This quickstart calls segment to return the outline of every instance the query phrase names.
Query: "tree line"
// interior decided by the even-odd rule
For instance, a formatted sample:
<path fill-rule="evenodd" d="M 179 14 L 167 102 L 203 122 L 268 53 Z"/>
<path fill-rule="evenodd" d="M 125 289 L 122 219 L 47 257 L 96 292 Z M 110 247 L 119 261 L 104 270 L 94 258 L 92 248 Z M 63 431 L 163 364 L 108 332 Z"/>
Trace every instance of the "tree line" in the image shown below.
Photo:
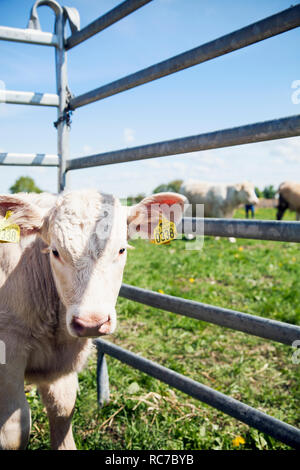
<path fill-rule="evenodd" d="M 40 193 L 43 191 L 36 184 L 33 178 L 26 176 L 22 176 L 16 180 L 16 181 L 9 189 L 11 193 L 26 192 L 31 192 Z M 161 184 L 154 189 L 152 193 L 169 192 L 179 192 L 180 187 L 184 181 L 180 179 L 176 179 L 169 182 L 170 183 Z M 270 185 L 261 190 L 257 187 L 255 187 L 255 191 L 258 198 L 272 199 L 275 197 L 276 191 L 273 185 Z M 127 201 L 129 205 L 137 203 L 143 199 L 147 194 L 141 193 L 134 196 L 128 196 Z"/>

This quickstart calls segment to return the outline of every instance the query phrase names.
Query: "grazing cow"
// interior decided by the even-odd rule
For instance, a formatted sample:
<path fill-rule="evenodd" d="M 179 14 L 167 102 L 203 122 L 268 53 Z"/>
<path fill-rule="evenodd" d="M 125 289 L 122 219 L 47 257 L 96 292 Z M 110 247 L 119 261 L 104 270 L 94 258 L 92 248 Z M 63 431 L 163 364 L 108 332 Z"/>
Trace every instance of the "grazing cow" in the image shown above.
<path fill-rule="evenodd" d="M 50 425 L 51 445 L 53 449 L 75 449 L 71 421 L 75 403 L 77 387 L 77 373 L 84 365 L 91 348 L 91 338 L 112 333 L 116 326 L 115 306 L 121 284 L 126 258 L 127 238 L 139 230 L 144 239 L 149 235 L 149 224 L 157 224 L 161 211 L 166 218 L 166 209 L 175 207 L 172 218 L 176 224 L 181 218 L 186 198 L 174 193 L 156 194 L 146 198 L 134 207 L 123 207 L 117 198 L 91 190 L 65 192 L 58 196 L 43 194 L 0 195 L 0 215 L 4 217 L 8 210 L 12 212 L 8 220 L 20 227 L 21 238 L 19 243 L 0 243 L 0 343 L 5 345 L 6 363 L 0 365 L 0 449 L 21 449 L 26 447 L 30 431 L 30 412 L 24 391 L 24 378 L 31 383 L 36 384 L 47 411 Z"/>
<path fill-rule="evenodd" d="M 286 209 L 289 209 L 296 212 L 296 220 L 300 221 L 300 183 L 290 182 L 285 182 L 280 184 L 278 191 L 279 197 L 277 209 L 277 220 L 281 220 L 283 216 Z"/>
<path fill-rule="evenodd" d="M 191 181 L 182 185 L 180 189 L 180 193 L 186 196 L 193 207 L 193 215 L 196 216 L 195 207 L 196 204 L 204 204 L 204 217 L 223 218 L 232 218 L 235 210 L 237 208 L 242 204 L 257 204 L 258 200 L 252 183 L 247 182 L 235 184 L 210 183 L 198 181 Z"/>

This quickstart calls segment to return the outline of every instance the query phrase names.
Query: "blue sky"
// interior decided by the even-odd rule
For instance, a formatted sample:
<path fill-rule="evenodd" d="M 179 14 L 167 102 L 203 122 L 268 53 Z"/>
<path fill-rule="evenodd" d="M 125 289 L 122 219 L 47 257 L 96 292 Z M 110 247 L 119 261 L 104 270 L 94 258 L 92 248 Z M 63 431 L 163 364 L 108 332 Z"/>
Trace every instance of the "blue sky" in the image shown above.
<path fill-rule="evenodd" d="M 206 132 L 244 124 L 298 114 L 300 105 L 292 102 L 292 81 L 300 80 L 299 61 L 300 32 L 299 28 L 235 52 L 81 108 L 74 112 L 70 143 L 71 158 L 90 154 Z M 75 95 L 85 92 L 254 22 L 291 6 L 289 0 L 155 0 L 121 21 L 69 51 L 68 56 L 69 87 Z M 282 180 L 299 180 L 300 152 L 300 137 L 187 154 L 70 172 L 70 188 L 93 187 L 122 197 L 143 192 L 148 193 L 159 184 L 178 178 L 220 182 L 252 181 L 261 188 L 268 184 L 278 185 Z M 56 120 L 56 109 L 5 104 L 0 104 L 0 151 L 18 153 L 56 153 L 56 133 L 52 122 Z M 48 47 L 1 41 L 0 46 L 0 79 L 6 89 L 55 93 L 54 49 Z M 57 170 L 53 168 L 5 167 L 1 166 L 0 192 L 6 192 L 20 175 L 31 175 L 42 189 L 54 192 L 57 188 Z M 0 0 L 0 16 L 2 25 L 25 28 L 33 0 Z M 65 6 L 75 6 L 80 14 L 82 27 L 121 2 L 114 0 L 66 0 Z M 41 6 L 38 10 L 43 31 L 52 31 L 54 18 L 49 8 Z"/>

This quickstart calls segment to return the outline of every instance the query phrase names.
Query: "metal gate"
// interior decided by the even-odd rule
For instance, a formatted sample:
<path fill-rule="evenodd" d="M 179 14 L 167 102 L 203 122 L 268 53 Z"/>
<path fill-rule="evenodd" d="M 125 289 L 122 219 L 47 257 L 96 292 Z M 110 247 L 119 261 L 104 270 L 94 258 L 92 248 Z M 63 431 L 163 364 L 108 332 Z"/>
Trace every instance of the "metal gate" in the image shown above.
<path fill-rule="evenodd" d="M 37 0 L 32 8 L 28 29 L 23 29 L 0 26 L 0 39 L 4 40 L 51 46 L 55 48 L 57 94 L 1 90 L 0 100 L 9 103 L 57 107 L 57 155 L 0 153 L 0 165 L 39 166 L 58 166 L 58 191 L 62 191 L 67 185 L 67 175 L 70 170 L 132 161 L 237 145 L 291 137 L 300 135 L 300 115 L 262 122 L 125 149 L 73 159 L 69 159 L 69 145 L 70 115 L 77 108 L 160 78 L 250 45 L 300 26 L 300 4 L 183 53 L 78 96 L 73 97 L 68 88 L 67 77 L 67 51 L 153 0 L 127 0 L 80 30 L 79 25 L 79 14 L 75 8 L 63 7 L 53 0 Z M 193 380 L 106 341 L 98 339 L 94 341 L 98 350 L 98 400 L 101 405 L 107 400 L 109 395 L 108 376 L 104 354 L 109 355 L 160 380 L 293 447 L 300 448 L 300 430 Z M 300 339 L 300 327 L 285 323 L 214 306 L 162 294 L 122 284 L 120 295 L 134 301 L 236 330 L 289 345 Z M 252 221 L 220 219 L 204 219 L 204 231 L 206 235 L 292 242 L 300 242 L 300 224 L 296 222 Z M 41 32 L 36 8 L 44 5 L 49 6 L 56 15 L 54 33 Z M 65 39 L 65 26 L 67 21 L 71 26 L 72 35 Z M 193 219 L 196 229 L 198 219 Z M 183 225 L 191 220 L 183 219 Z"/>

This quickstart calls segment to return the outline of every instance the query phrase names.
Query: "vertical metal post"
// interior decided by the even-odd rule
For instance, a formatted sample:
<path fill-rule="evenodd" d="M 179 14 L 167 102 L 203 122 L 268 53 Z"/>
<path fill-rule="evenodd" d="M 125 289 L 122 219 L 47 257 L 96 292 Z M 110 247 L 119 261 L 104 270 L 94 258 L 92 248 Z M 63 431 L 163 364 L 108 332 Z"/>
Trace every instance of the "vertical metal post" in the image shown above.
<path fill-rule="evenodd" d="M 57 124 L 57 153 L 59 158 L 58 181 L 58 192 L 63 191 L 67 185 L 66 161 L 69 157 L 69 127 L 66 118 L 66 108 L 68 103 L 67 100 L 68 97 L 67 92 L 68 89 L 67 84 L 67 57 L 64 45 L 65 17 L 64 19 L 63 10 L 57 15 L 56 21 L 55 32 L 58 38 L 58 45 L 55 51 L 56 75 L 57 93 L 59 97 L 58 117 Z"/>
<path fill-rule="evenodd" d="M 62 191 L 66 186 L 66 161 L 69 156 L 69 114 L 66 109 L 68 104 L 67 69 L 66 52 L 64 42 L 65 27 L 66 17 L 68 17 L 70 22 L 72 31 L 78 29 L 79 15 L 76 9 L 68 8 L 63 9 L 59 3 L 55 0 L 37 0 L 31 10 L 30 19 L 28 25 L 29 29 L 41 30 L 37 12 L 37 8 L 41 6 L 48 6 L 55 12 L 55 34 L 57 37 L 57 42 L 55 51 L 56 79 L 57 94 L 59 98 L 57 121 L 54 126 L 57 128 L 57 152 L 59 160 L 58 183 L 58 192 Z M 74 16 L 76 21 L 70 21 L 70 15 L 74 20 Z"/>
<path fill-rule="evenodd" d="M 97 397 L 98 405 L 102 407 L 110 401 L 109 377 L 107 365 L 104 353 L 97 346 Z"/>

